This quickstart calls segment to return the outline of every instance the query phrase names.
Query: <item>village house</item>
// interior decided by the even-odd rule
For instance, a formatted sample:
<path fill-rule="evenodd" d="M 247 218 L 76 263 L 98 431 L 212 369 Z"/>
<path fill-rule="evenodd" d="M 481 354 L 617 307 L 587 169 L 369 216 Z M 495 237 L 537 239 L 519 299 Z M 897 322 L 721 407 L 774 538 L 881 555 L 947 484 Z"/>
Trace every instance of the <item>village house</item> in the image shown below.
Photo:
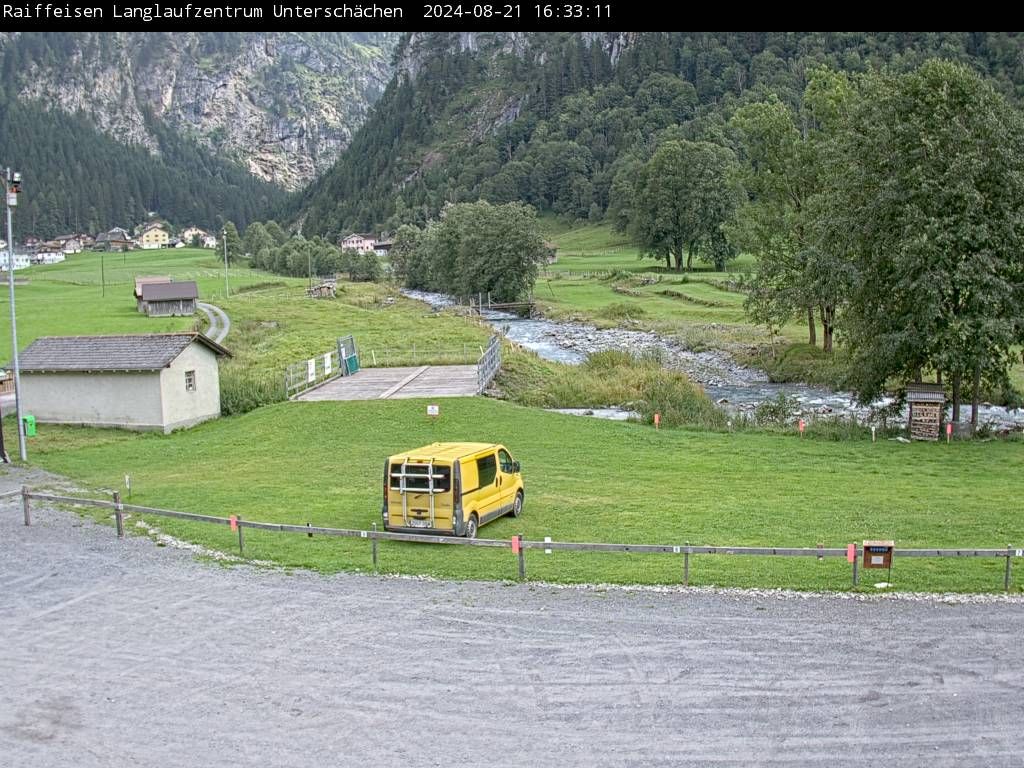
<path fill-rule="evenodd" d="M 349 250 L 353 250 L 361 254 L 364 254 L 375 250 L 376 241 L 372 235 L 354 233 L 344 238 L 340 243 L 341 248 Z"/>
<path fill-rule="evenodd" d="M 141 233 L 139 240 L 142 249 L 154 249 L 168 247 L 170 236 L 168 230 L 160 223 L 153 223 L 146 226 Z"/>
<path fill-rule="evenodd" d="M 195 314 L 198 296 L 197 285 L 194 281 L 147 283 L 141 286 L 142 307 L 148 317 L 188 316 Z"/>
<path fill-rule="evenodd" d="M 83 244 L 79 235 L 73 234 L 57 236 L 53 241 L 59 250 L 66 255 L 80 253 L 83 249 Z"/>
<path fill-rule="evenodd" d="M 20 355 L 21 383 L 24 408 L 41 423 L 55 423 L 169 432 L 220 416 L 220 401 L 218 357 L 231 355 L 226 349 L 199 333 L 180 333 L 110 336 L 42 337 L 27 347 Z"/>
<path fill-rule="evenodd" d="M 114 251 L 126 251 L 131 249 L 135 244 L 128 232 L 122 228 L 116 227 L 107 232 L 99 234 L 95 239 L 95 245 L 97 250 Z"/>
<path fill-rule="evenodd" d="M 374 251 L 378 257 L 385 257 L 388 255 L 393 244 L 391 241 L 379 240 L 374 242 Z"/>
<path fill-rule="evenodd" d="M 31 265 L 31 254 L 14 252 L 14 269 L 15 271 L 27 268 Z M 0 257 L 0 271 L 7 272 L 9 259 L 9 252 L 5 251 Z"/>

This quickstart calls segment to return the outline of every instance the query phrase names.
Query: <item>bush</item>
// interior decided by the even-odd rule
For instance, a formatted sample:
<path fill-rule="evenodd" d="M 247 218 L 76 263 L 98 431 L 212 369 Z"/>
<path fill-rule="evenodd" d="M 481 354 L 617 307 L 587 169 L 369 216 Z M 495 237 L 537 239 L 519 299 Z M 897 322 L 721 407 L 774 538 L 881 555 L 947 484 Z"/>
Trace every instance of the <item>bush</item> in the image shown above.
<path fill-rule="evenodd" d="M 600 317 L 611 320 L 625 320 L 636 319 L 645 316 L 646 313 L 644 309 L 638 305 L 625 302 L 614 302 L 605 306 L 597 313 Z"/>
<path fill-rule="evenodd" d="M 786 426 L 791 423 L 799 412 L 799 404 L 795 398 L 791 398 L 780 392 L 774 400 L 766 401 L 758 406 L 755 412 L 755 420 L 761 426 Z"/>
<path fill-rule="evenodd" d="M 221 413 L 226 416 L 243 414 L 262 406 L 286 400 L 283 376 L 228 365 L 221 367 L 219 374 L 221 401 Z"/>

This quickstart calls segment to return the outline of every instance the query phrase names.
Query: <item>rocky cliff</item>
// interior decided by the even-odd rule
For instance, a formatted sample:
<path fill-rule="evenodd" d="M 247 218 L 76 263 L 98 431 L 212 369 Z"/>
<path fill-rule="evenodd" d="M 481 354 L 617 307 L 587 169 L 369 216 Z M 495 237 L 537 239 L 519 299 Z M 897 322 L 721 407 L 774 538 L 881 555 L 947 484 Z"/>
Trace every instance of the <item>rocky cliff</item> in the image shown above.
<path fill-rule="evenodd" d="M 17 46 L 17 70 L 5 73 L 7 96 L 86 117 L 111 138 L 160 153 L 157 131 L 169 128 L 193 139 L 223 159 L 240 164 L 257 177 L 288 189 L 298 188 L 331 165 L 345 147 L 390 78 L 392 51 L 400 36 L 392 33 L 152 33 L 0 34 L 0 50 Z"/>

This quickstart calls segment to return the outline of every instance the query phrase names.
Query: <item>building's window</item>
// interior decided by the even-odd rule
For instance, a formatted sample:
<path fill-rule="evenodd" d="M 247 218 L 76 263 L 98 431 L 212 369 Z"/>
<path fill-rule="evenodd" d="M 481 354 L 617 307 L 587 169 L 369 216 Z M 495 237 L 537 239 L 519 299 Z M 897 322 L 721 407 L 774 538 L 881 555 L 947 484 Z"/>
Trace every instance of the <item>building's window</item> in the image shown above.
<path fill-rule="evenodd" d="M 185 385 L 186 391 L 196 391 L 196 379 L 194 370 L 190 370 L 185 372 Z"/>

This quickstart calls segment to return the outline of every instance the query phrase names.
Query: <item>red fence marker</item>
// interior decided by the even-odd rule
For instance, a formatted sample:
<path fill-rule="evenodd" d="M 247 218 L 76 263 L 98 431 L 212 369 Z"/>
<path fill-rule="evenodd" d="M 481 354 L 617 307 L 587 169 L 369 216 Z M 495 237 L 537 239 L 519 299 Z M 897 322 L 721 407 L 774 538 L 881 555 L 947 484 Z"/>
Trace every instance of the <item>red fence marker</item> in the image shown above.
<path fill-rule="evenodd" d="M 951 422 L 947 422 L 946 427 L 946 431 L 947 443 L 950 442 L 953 426 Z"/>
<path fill-rule="evenodd" d="M 798 425 L 799 432 L 801 437 L 802 437 L 806 426 L 804 419 L 800 418 Z"/>
<path fill-rule="evenodd" d="M 230 528 L 231 531 L 237 531 L 238 527 L 237 522 L 237 516 L 232 514 L 229 518 Z"/>
<path fill-rule="evenodd" d="M 661 421 L 660 413 L 655 412 L 654 417 L 654 424 L 657 430 L 660 428 L 660 419 Z"/>
<path fill-rule="evenodd" d="M 518 554 L 520 551 L 520 540 L 519 536 L 514 536 L 511 540 L 511 545 L 513 554 Z"/>
<path fill-rule="evenodd" d="M 854 563 L 856 560 L 856 544 L 850 543 L 847 548 L 847 561 L 850 563 Z"/>

